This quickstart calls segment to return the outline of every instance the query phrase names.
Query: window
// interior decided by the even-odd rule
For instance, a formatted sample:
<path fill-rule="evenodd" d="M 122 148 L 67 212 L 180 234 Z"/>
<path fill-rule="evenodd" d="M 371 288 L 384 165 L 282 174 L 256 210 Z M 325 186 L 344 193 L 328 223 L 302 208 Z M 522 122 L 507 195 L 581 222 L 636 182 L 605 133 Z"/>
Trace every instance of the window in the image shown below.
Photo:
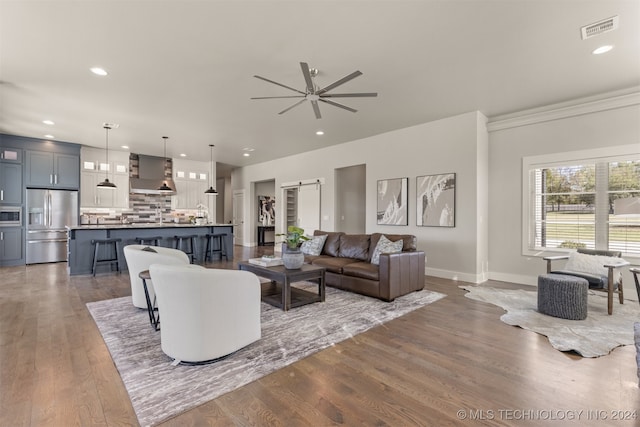
<path fill-rule="evenodd" d="M 523 250 L 525 254 L 534 254 L 542 250 L 560 250 L 580 248 L 617 250 L 628 256 L 640 256 L 640 153 L 635 153 L 602 157 L 603 153 L 581 152 L 563 154 L 552 160 L 544 156 L 523 159 L 523 184 L 526 196 L 523 200 L 524 225 L 523 236 Z"/>

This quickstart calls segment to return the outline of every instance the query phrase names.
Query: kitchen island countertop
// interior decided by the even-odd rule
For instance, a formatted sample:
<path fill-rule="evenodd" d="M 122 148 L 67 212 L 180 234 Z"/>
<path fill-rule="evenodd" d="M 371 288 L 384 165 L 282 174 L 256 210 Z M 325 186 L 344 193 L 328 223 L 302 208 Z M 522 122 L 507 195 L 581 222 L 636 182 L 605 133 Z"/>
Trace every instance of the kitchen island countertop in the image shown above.
<path fill-rule="evenodd" d="M 202 224 L 180 223 L 166 222 L 164 223 L 139 223 L 117 224 L 85 224 L 74 226 L 66 226 L 67 230 L 94 230 L 117 229 L 138 229 L 142 228 L 146 229 L 151 228 L 187 228 L 210 227 L 233 227 L 233 224 L 220 224 L 214 223 Z"/>

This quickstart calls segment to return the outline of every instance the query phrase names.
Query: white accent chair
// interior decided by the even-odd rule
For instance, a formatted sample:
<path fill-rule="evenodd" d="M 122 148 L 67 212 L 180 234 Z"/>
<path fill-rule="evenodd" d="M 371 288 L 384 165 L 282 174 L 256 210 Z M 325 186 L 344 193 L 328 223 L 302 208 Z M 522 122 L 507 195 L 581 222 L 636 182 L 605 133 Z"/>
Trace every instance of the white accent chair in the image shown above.
<path fill-rule="evenodd" d="M 189 265 L 182 266 L 174 265 L 151 264 L 150 271 L 157 297 L 159 311 L 162 317 L 161 336 L 161 347 L 164 353 L 174 359 L 174 365 L 180 362 L 197 363 L 209 362 L 230 354 L 256 341 L 261 338 L 261 294 L 260 281 L 255 274 L 238 270 L 212 269 Z"/>
<path fill-rule="evenodd" d="M 190 261 L 188 255 L 181 251 L 176 249 L 154 246 L 150 247 L 145 245 L 127 245 L 123 249 L 130 277 L 133 305 L 139 308 L 148 309 L 142 280 L 139 276 L 140 272 L 148 270 L 151 264 L 179 265 L 188 264 Z M 152 281 L 147 280 L 147 286 L 151 303 L 155 300 L 155 293 Z"/>

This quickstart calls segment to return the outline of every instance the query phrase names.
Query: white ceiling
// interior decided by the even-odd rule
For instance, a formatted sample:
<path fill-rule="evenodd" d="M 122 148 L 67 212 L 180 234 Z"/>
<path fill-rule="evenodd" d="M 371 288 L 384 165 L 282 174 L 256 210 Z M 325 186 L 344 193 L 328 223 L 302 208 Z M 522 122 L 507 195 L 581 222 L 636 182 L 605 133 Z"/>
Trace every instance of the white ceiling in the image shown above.
<path fill-rule="evenodd" d="M 37 138 L 51 133 L 58 140 L 104 148 L 104 121 L 121 125 L 109 134 L 110 149 L 128 145 L 132 152 L 163 156 L 162 135 L 168 135 L 167 155 L 209 161 L 209 144 L 215 144 L 214 160 L 230 165 L 242 166 L 328 146 L 475 110 L 490 117 L 612 91 L 626 90 L 640 86 L 640 1 L 599 0 L 355 1 L 193 1 L 187 0 L 143 1 L 62 1 L 0 0 L 0 132 Z M 323 87 L 359 69 L 364 74 L 332 92 L 378 92 L 378 98 L 346 98 L 335 100 L 358 110 L 356 114 L 321 103 L 322 119 L 316 119 L 309 101 L 280 116 L 278 112 L 295 103 L 295 99 L 249 100 L 254 96 L 296 95 L 291 91 L 252 77 L 256 74 L 304 90 L 300 61 L 319 69 L 318 84 Z M 580 27 L 618 14 L 620 29 L 582 41 Z M 612 52 L 597 56 L 590 51 L 603 44 L 616 45 Z M 98 78 L 88 70 L 96 65 L 105 68 L 110 75 Z M 254 148 L 251 157 L 242 157 L 244 147 Z M 54 126 L 42 124 L 43 119 L 54 120 Z M 314 134 L 319 128 L 326 132 L 321 138 Z"/>

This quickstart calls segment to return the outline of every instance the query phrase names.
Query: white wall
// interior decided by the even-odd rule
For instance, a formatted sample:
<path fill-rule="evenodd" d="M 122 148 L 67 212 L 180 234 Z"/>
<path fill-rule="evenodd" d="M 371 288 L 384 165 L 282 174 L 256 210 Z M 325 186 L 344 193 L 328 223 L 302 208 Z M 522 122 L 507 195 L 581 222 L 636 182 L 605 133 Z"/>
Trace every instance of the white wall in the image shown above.
<path fill-rule="evenodd" d="M 251 189 L 253 183 L 275 178 L 276 197 L 284 201 L 280 188 L 281 183 L 320 178 L 325 180 L 322 190 L 321 213 L 321 229 L 332 232 L 335 222 L 334 169 L 366 163 L 366 233 L 378 232 L 397 234 L 413 234 L 417 236 L 419 248 L 427 253 L 427 274 L 475 282 L 484 281 L 483 265 L 487 264 L 488 251 L 487 232 L 481 229 L 486 226 L 487 172 L 487 150 L 486 119 L 480 112 L 472 112 L 371 137 L 242 168 L 232 172 L 232 185 L 234 190 Z M 416 227 L 416 176 L 451 173 L 457 173 L 456 206 L 456 228 Z M 409 226 L 392 226 L 376 225 L 377 183 L 378 179 L 409 177 Z M 249 221 L 253 218 L 255 193 L 247 196 L 246 211 Z M 255 241 L 255 231 L 244 239 L 248 246 Z M 282 233 L 283 223 L 279 220 L 276 224 L 276 233 Z M 255 229 L 254 223 L 248 230 Z"/>
<path fill-rule="evenodd" d="M 563 152 L 635 144 L 640 154 L 640 105 L 629 106 L 495 131 L 489 132 L 489 242 L 490 278 L 500 280 L 535 285 L 537 276 L 545 272 L 545 262 L 539 257 L 523 256 L 521 232 L 522 222 L 522 158 L 526 156 L 545 155 Z M 635 294 L 631 274 L 625 271 L 624 280 L 627 296 Z"/>

